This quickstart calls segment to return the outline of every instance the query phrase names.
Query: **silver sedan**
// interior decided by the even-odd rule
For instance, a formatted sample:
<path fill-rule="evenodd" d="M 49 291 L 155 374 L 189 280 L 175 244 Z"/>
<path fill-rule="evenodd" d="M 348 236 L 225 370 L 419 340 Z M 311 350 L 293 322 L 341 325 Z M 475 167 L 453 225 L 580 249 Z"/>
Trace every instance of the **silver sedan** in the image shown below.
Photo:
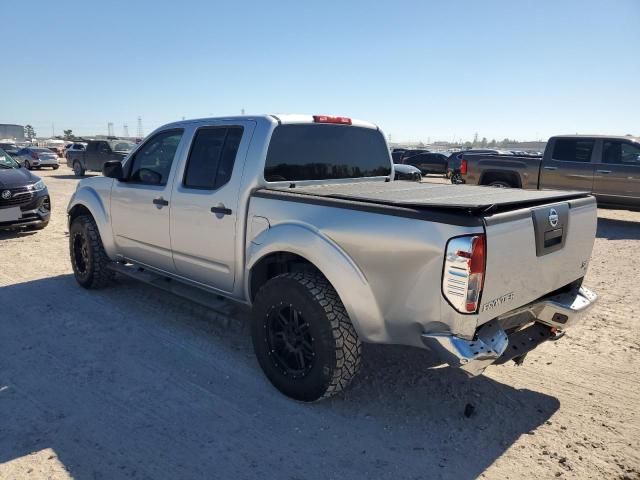
<path fill-rule="evenodd" d="M 34 169 L 38 169 L 42 167 L 52 167 L 54 170 L 59 168 L 58 157 L 54 152 L 47 148 L 35 147 L 27 147 L 19 150 L 14 158 L 22 165 L 29 170 Z"/>

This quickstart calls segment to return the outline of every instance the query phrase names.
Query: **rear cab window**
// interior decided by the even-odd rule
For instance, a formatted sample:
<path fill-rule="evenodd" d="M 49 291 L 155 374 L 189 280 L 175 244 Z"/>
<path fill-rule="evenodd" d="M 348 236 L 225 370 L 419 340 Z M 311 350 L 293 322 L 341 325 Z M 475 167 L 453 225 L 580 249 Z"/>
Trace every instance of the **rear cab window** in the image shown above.
<path fill-rule="evenodd" d="M 265 165 L 264 176 L 267 182 L 341 179 L 386 176 L 391 175 L 391 161 L 389 152 L 381 132 L 375 129 L 348 125 L 314 124 L 283 124 L 274 129 L 269 146 Z"/>
<path fill-rule="evenodd" d="M 587 163 L 591 161 L 591 157 L 595 141 L 588 139 L 556 139 L 553 148 L 552 159 L 558 161 L 576 162 Z"/>

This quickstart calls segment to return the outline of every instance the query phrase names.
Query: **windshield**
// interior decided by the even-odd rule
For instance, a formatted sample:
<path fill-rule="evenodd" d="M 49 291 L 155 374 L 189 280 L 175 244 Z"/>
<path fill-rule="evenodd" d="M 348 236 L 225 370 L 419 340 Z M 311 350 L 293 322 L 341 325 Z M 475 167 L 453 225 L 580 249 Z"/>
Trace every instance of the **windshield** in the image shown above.
<path fill-rule="evenodd" d="M 115 142 L 111 144 L 112 148 L 113 151 L 120 152 L 129 152 L 136 145 L 130 142 Z"/>
<path fill-rule="evenodd" d="M 8 155 L 4 150 L 0 149 L 0 169 L 6 169 L 19 168 L 19 164 Z"/>
<path fill-rule="evenodd" d="M 384 138 L 378 130 L 360 127 L 324 124 L 290 124 L 278 126 L 273 132 L 267 155 L 264 174 L 266 181 L 291 181 L 337 179 L 383 176 L 391 175 L 391 159 Z"/>

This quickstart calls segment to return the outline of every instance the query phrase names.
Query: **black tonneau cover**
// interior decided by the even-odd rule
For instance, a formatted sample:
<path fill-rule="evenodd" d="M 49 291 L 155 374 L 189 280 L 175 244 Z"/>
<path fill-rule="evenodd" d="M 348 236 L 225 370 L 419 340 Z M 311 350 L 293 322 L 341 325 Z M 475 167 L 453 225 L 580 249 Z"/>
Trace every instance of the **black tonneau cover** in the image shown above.
<path fill-rule="evenodd" d="M 261 191 L 285 192 L 289 194 L 328 198 L 390 206 L 418 209 L 432 209 L 465 212 L 469 214 L 490 214 L 548 203 L 585 197 L 589 196 L 588 192 L 544 190 L 527 190 L 481 186 L 423 183 L 396 181 L 392 182 L 369 181 L 359 182 L 288 187 L 270 187 Z"/>

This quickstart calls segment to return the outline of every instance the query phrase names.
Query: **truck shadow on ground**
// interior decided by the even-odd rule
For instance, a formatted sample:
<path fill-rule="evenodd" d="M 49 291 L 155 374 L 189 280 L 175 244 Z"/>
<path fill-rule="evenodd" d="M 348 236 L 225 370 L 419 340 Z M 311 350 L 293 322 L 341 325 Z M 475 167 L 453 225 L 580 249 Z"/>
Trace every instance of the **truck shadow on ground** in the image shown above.
<path fill-rule="evenodd" d="M 598 238 L 605 238 L 611 240 L 640 240 L 640 223 L 635 221 L 627 220 L 605 218 L 599 217 L 597 225 L 597 232 L 596 234 Z"/>
<path fill-rule="evenodd" d="M 559 409 L 559 400 L 541 393 L 513 388 L 484 376 L 469 380 L 460 372 L 447 368 L 433 368 L 438 362 L 428 351 L 390 346 L 367 346 L 360 378 L 344 394 L 316 404 L 301 404 L 283 397 L 264 378 L 253 356 L 244 309 L 225 316 L 127 279 L 98 292 L 79 289 L 71 274 L 0 287 L 2 354 L 0 365 L 0 429 L 0 473 L 4 462 L 19 462 L 33 452 L 51 448 L 73 478 L 318 478 L 476 478 L 524 434 L 532 434 Z"/>
<path fill-rule="evenodd" d="M 8 239 L 11 239 L 27 237 L 38 233 L 37 231 L 25 229 L 24 227 L 19 229 L 5 230 L 0 230 L 0 241 Z"/>

